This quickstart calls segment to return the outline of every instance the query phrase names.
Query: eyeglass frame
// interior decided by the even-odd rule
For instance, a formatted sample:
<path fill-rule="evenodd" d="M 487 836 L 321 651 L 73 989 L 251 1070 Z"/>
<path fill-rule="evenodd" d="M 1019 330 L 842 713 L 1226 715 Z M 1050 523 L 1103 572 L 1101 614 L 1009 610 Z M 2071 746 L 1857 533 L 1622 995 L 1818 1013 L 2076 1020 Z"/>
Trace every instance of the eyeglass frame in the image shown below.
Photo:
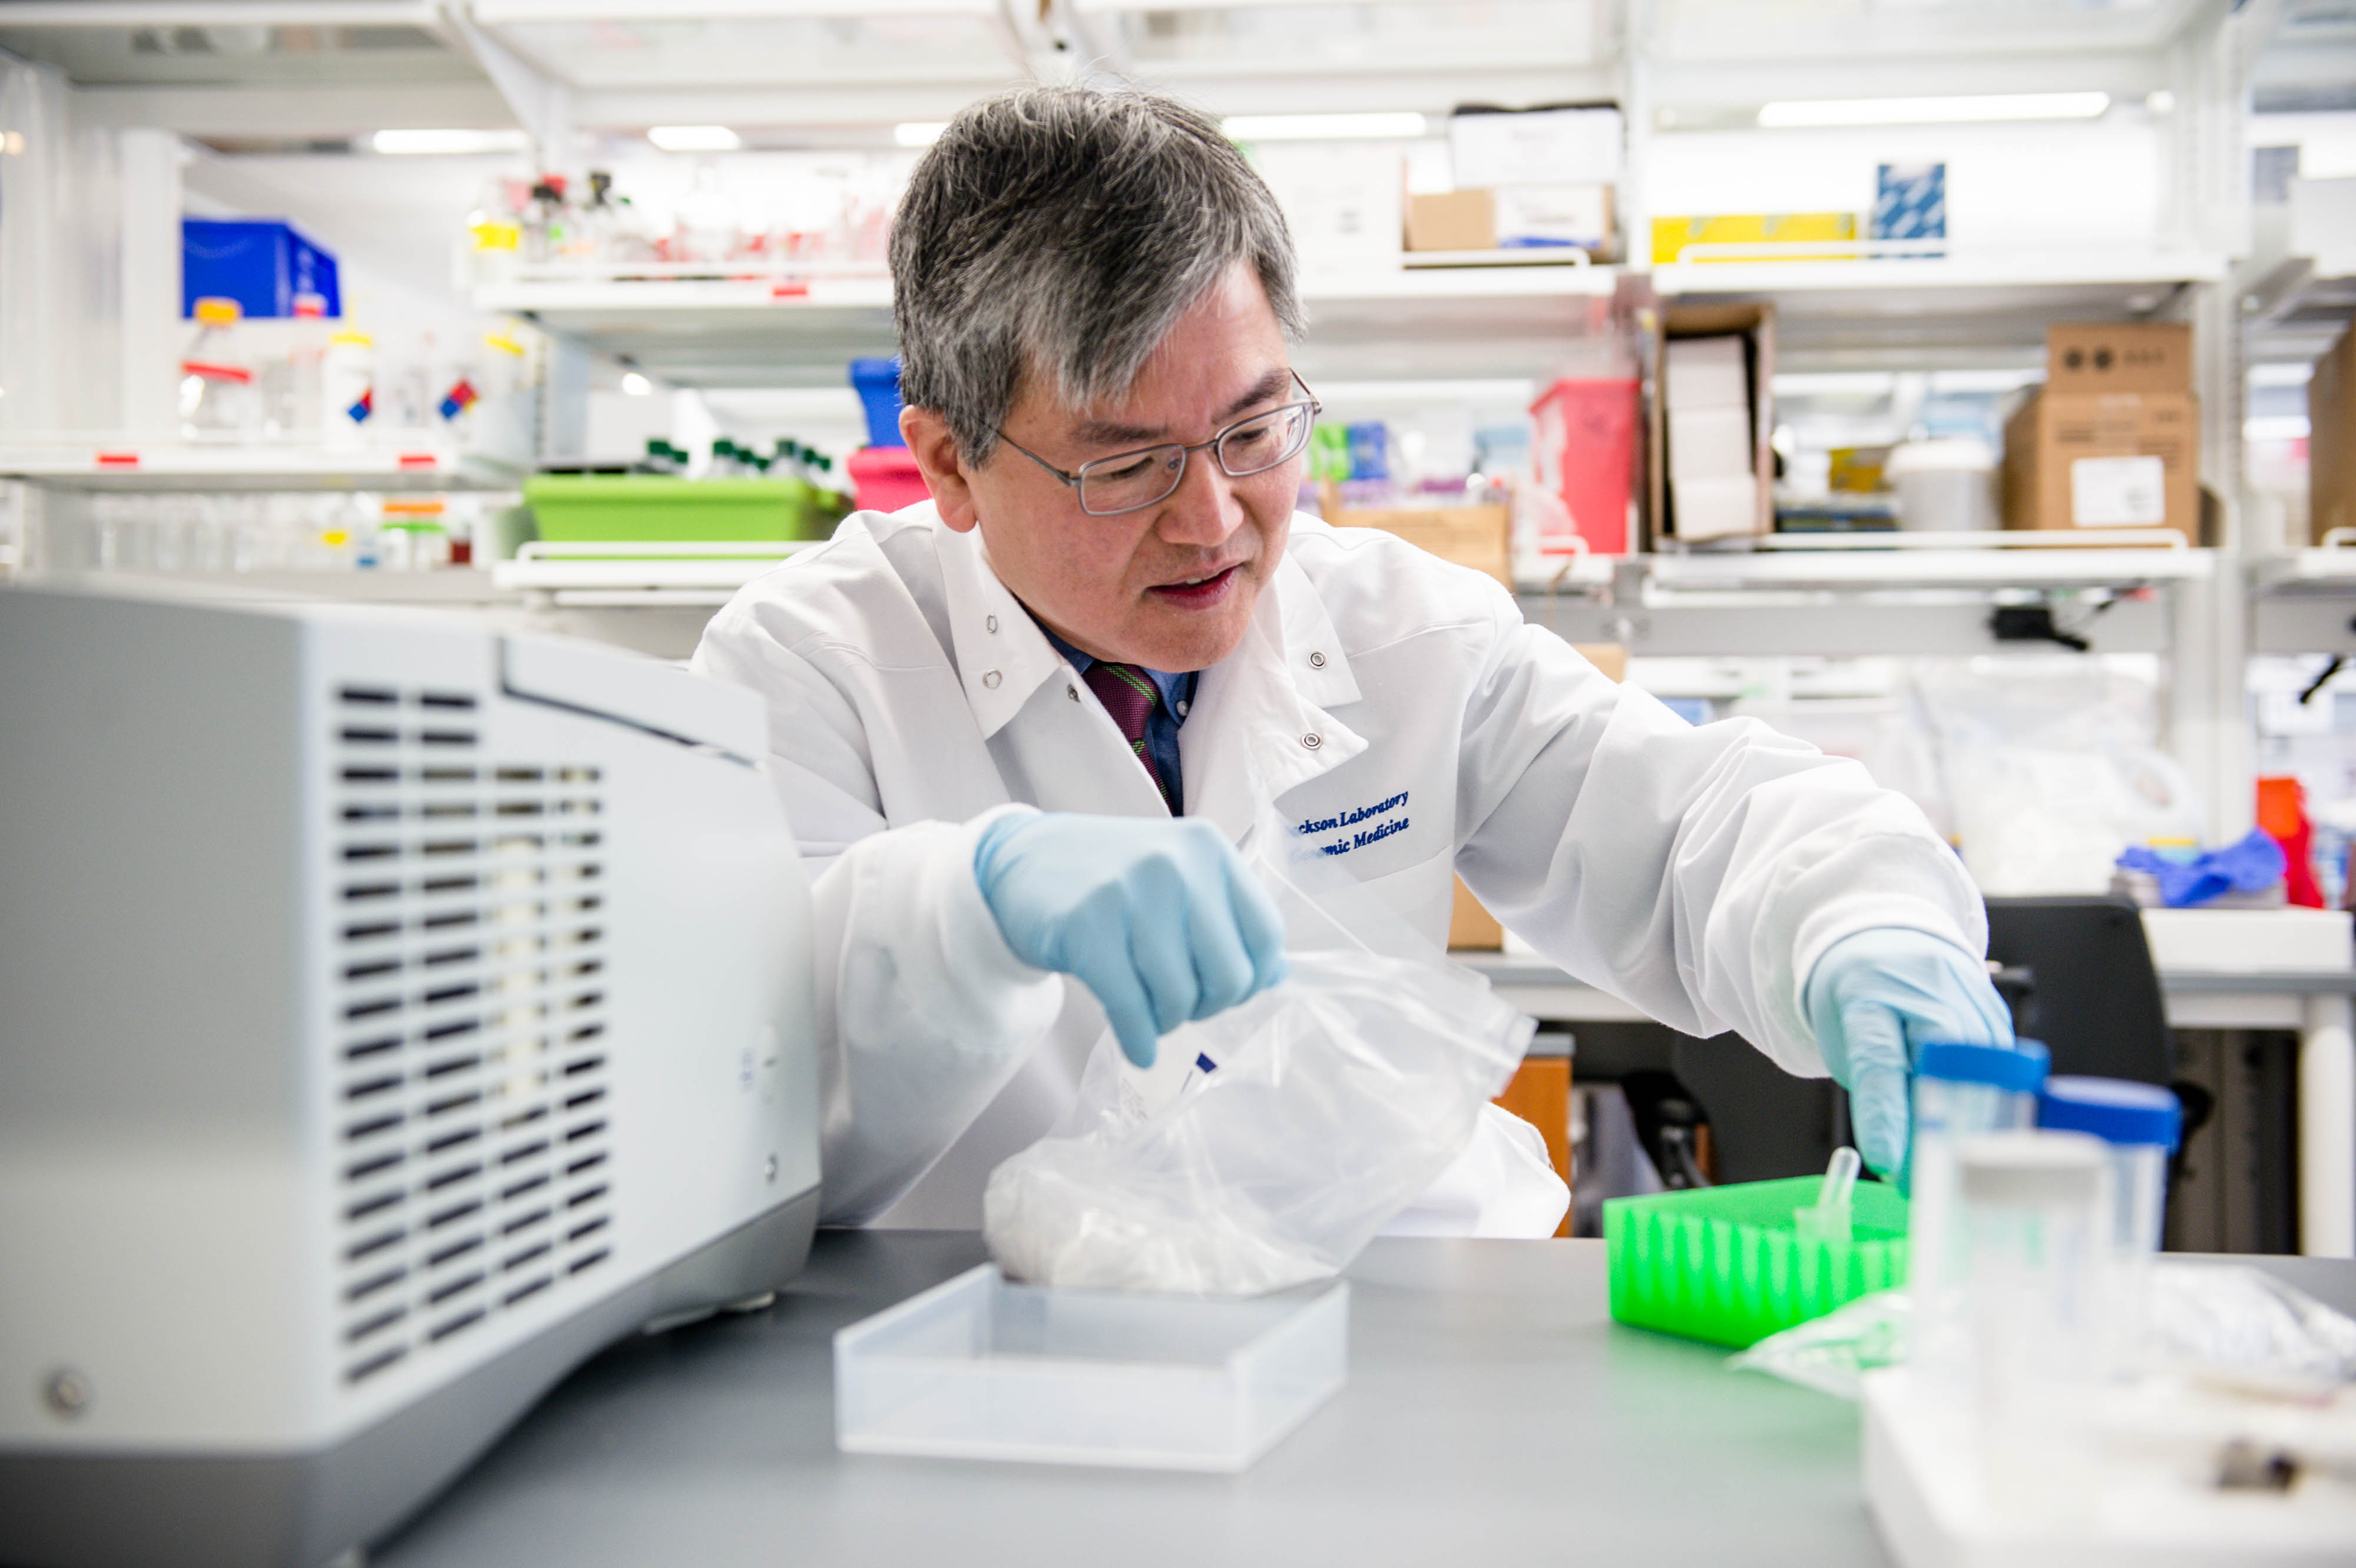
<path fill-rule="evenodd" d="M 1270 472 L 1302 454 L 1310 443 L 1304 436 L 1301 446 L 1261 468 L 1239 475 L 1229 470 L 1216 449 L 1226 437 L 1243 426 L 1294 409 L 1307 408 L 1312 424 L 1323 410 L 1322 403 L 1297 372 L 1288 367 L 1288 374 L 1305 397 L 1232 422 L 1202 443 L 1192 444 L 1163 442 L 1089 460 L 1072 471 L 1063 470 L 1013 440 L 1001 429 L 993 429 L 1001 441 L 1073 489 L 1084 514 L 1094 517 L 1123 516 L 1161 504 L 1183 486 L 1186 466 L 1196 452 L 1210 450 L 1222 474 L 1230 478 L 1247 478 Z M 1107 512 L 1091 511 L 1086 507 L 1082 487 L 1087 472 L 1099 466 L 1124 462 L 1174 448 L 1182 453 L 1182 462 L 1168 490 L 1151 500 Z"/>

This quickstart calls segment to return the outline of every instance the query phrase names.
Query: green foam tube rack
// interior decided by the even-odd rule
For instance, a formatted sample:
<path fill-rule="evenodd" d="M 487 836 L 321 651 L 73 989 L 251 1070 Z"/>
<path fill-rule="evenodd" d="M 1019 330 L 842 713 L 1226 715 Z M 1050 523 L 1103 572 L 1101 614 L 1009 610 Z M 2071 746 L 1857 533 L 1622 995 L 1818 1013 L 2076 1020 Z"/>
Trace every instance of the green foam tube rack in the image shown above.
<path fill-rule="evenodd" d="M 1823 1179 L 1814 1176 L 1610 1199 L 1603 1204 L 1612 1315 L 1617 1321 L 1739 1348 L 1801 1322 L 1826 1315 L 1856 1297 L 1904 1283 L 1907 1269 L 1907 1203 L 1890 1186 L 1860 1182 L 1852 1194 L 1852 1240 L 1802 1240 L 1795 1230 L 1795 1212 L 1815 1202 Z"/>

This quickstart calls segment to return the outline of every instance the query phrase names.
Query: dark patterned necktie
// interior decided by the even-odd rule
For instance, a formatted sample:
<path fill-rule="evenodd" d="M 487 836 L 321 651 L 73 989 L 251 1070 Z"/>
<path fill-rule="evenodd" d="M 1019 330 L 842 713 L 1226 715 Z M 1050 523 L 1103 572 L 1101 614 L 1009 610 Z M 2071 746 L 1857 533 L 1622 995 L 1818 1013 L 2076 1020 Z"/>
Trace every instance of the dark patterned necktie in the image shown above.
<path fill-rule="evenodd" d="M 1161 695 L 1151 678 L 1138 666 L 1097 660 L 1083 676 L 1151 776 L 1173 817 L 1179 810 L 1169 783 L 1153 762 L 1147 742 L 1148 724 Z"/>

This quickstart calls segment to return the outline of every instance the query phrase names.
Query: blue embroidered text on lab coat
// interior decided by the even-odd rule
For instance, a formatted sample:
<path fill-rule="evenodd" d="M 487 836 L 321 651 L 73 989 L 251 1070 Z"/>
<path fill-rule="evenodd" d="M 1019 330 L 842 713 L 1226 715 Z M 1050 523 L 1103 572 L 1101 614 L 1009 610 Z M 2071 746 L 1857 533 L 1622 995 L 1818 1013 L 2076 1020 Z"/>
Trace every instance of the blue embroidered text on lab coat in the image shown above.
<path fill-rule="evenodd" d="M 1308 835 L 1353 825 L 1360 822 L 1384 814 L 1405 805 L 1408 798 L 1408 792 L 1403 791 L 1370 805 L 1356 808 L 1334 816 L 1305 820 L 1295 827 L 1298 832 Z"/>
<path fill-rule="evenodd" d="M 1408 800 L 1408 791 L 1403 791 L 1376 802 L 1344 811 L 1334 816 L 1304 820 L 1296 830 L 1305 835 L 1352 826 L 1401 810 Z M 1406 830 L 1412 820 L 1402 814 L 1320 847 L 1323 854 L 1339 855 L 1369 845 Z"/>

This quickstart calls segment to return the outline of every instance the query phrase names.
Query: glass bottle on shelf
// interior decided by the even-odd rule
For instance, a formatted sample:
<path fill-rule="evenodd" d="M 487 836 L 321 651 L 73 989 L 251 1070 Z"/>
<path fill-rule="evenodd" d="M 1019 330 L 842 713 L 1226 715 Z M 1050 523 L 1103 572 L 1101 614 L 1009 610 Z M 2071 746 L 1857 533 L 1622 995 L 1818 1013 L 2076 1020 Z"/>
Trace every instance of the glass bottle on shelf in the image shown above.
<path fill-rule="evenodd" d="M 673 242 L 673 260 L 689 263 L 721 263 L 735 257 L 740 241 L 738 201 L 723 188 L 718 166 L 707 161 L 696 168 L 692 188 L 678 201 Z"/>
<path fill-rule="evenodd" d="M 193 311 L 200 329 L 179 364 L 178 406 L 182 436 L 187 439 L 213 441 L 243 439 L 252 435 L 257 421 L 255 378 L 237 332 L 243 312 L 235 299 L 209 296 L 196 300 Z"/>
<path fill-rule="evenodd" d="M 321 417 L 323 444 L 341 450 L 359 447 L 375 411 L 374 387 L 376 366 L 374 341 L 369 335 L 347 328 L 332 335 L 323 358 Z"/>
<path fill-rule="evenodd" d="M 474 284 L 501 284 L 512 279 L 522 242 L 522 227 L 509 181 L 496 177 L 485 183 L 467 219 L 465 265 Z"/>
<path fill-rule="evenodd" d="M 544 266 L 561 254 L 570 237 L 572 215 L 565 199 L 566 180 L 562 175 L 545 175 L 531 188 L 530 202 L 520 220 L 521 256 L 527 265 Z"/>
<path fill-rule="evenodd" d="M 263 434 L 275 439 L 316 439 L 322 428 L 322 372 L 329 335 L 323 297 L 312 292 L 294 296 L 292 340 L 286 357 L 271 366 L 263 380 Z"/>

